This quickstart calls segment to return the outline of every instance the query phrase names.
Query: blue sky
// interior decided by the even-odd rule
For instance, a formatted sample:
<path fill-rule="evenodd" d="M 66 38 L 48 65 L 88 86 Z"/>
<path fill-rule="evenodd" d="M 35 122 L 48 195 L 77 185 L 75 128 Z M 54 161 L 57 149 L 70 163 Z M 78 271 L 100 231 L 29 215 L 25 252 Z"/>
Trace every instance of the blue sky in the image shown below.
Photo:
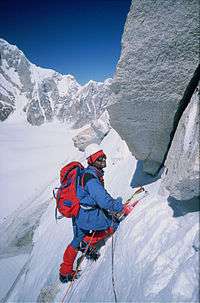
<path fill-rule="evenodd" d="M 113 76 L 120 53 L 121 38 L 126 17 L 132 0 L 70 0 L 34 1 L 30 0 L 22 1 L 0 0 L 0 37 L 15 45 L 24 52 L 27 58 L 33 63 L 42 67 L 51 68 L 63 74 L 70 74 L 74 75 L 78 82 L 82 84 L 87 82 L 91 79 L 101 81 Z"/>

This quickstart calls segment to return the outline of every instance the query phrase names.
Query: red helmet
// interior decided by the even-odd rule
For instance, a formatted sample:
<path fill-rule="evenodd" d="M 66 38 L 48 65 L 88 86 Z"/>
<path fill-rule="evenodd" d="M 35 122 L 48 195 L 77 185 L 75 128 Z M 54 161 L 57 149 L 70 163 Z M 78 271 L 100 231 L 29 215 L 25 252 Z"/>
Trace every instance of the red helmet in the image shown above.
<path fill-rule="evenodd" d="M 85 151 L 85 155 L 87 159 L 88 163 L 89 164 L 93 164 L 99 157 L 103 157 L 106 158 L 106 155 L 105 154 L 98 144 L 90 144 L 90 145 L 86 147 Z"/>

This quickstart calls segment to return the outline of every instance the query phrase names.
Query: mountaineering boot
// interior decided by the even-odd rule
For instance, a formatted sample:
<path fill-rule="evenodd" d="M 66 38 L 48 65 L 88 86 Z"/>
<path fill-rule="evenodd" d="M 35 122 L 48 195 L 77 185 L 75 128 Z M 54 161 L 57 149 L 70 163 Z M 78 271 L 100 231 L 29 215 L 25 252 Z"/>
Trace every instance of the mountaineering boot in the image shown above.
<path fill-rule="evenodd" d="M 72 271 L 72 272 L 73 273 L 69 274 L 63 276 L 60 272 L 59 277 L 60 282 L 65 283 L 69 282 L 75 279 L 78 279 L 79 273 L 76 273 L 76 271 Z"/>
<path fill-rule="evenodd" d="M 84 241 L 82 241 L 80 245 L 79 251 L 80 251 L 85 254 L 86 258 L 91 260 L 95 261 L 100 257 L 100 253 L 99 252 L 95 246 L 88 246 L 88 243 Z"/>
<path fill-rule="evenodd" d="M 68 283 L 66 282 L 71 281 L 75 278 L 75 271 L 73 271 L 73 264 L 76 258 L 78 251 L 79 250 L 75 249 L 70 243 L 66 249 L 63 256 L 63 262 L 60 266 L 60 273 L 59 278 L 62 283 Z"/>

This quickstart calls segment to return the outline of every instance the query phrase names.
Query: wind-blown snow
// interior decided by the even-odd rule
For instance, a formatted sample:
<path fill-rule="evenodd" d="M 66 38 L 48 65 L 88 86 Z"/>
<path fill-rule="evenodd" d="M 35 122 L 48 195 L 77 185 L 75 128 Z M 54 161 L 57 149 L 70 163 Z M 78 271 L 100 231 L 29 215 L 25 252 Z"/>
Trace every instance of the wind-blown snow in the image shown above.
<path fill-rule="evenodd" d="M 54 217 L 54 202 L 52 196 L 52 188 L 58 184 L 59 170 L 62 165 L 72 160 L 80 160 L 84 165 L 84 154 L 74 149 L 72 138 L 76 132 L 56 124 L 43 125 L 37 128 L 7 122 L 3 123 L 0 137 L 1 143 L 1 187 L 3 191 L 3 206 L 1 214 L 3 222 L 0 226 L 1 235 L 0 264 L 4 264 L 4 270 L 1 270 L 0 277 L 3 286 L 0 295 L 6 302 L 61 302 L 69 285 L 62 285 L 58 280 L 58 270 L 65 247 L 72 240 L 72 229 L 70 219 L 62 219 L 56 224 Z M 74 284 L 63 302 L 114 302 L 113 278 L 118 302 L 198 302 L 198 213 L 190 213 L 180 217 L 174 217 L 173 211 L 167 202 L 168 195 L 159 195 L 160 180 L 145 186 L 149 193 L 136 207 L 132 214 L 123 221 L 112 239 L 108 240 L 106 244 L 101 250 L 101 256 L 97 262 L 84 261 L 82 267 L 82 275 Z M 100 145 L 108 155 L 108 164 L 105 170 L 105 182 L 107 190 L 115 197 L 121 196 L 125 201 L 134 190 L 129 186 L 137 166 L 137 161 L 131 154 L 126 144 L 115 131 L 111 130 Z M 29 259 L 25 258 L 19 265 L 13 268 L 15 280 L 11 279 L 11 273 L 6 270 L 5 264 L 9 264 L 11 256 L 22 260 L 24 255 L 29 255 Z M 112 276 L 112 240 L 114 245 L 114 273 Z"/>

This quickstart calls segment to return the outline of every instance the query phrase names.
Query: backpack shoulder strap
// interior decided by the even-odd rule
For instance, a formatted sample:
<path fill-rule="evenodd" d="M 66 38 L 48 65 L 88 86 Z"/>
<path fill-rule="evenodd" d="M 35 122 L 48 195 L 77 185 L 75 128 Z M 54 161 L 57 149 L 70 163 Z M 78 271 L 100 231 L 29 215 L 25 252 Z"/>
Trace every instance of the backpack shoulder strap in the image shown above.
<path fill-rule="evenodd" d="M 93 174 L 85 172 L 87 173 L 83 174 L 81 178 L 80 179 L 80 184 L 82 187 L 83 189 L 84 187 L 89 180 L 97 178 L 97 176 L 96 178 Z"/>

